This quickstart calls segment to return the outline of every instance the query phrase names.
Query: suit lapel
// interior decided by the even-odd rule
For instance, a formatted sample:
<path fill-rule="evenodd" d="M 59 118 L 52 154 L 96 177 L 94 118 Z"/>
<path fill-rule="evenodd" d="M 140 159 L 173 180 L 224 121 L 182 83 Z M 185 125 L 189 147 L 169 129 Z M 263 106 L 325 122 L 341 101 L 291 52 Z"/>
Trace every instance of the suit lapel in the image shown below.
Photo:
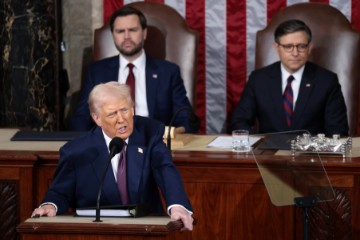
<path fill-rule="evenodd" d="M 156 64 L 151 58 L 147 57 L 146 60 L 146 88 L 147 102 L 149 114 L 149 118 L 153 118 L 155 113 L 154 114 L 155 109 L 156 99 L 158 87 L 158 85 L 161 81 L 160 82 L 160 77 L 161 77 L 157 69 L 157 65 Z"/>
<path fill-rule="evenodd" d="M 276 128 L 281 129 L 281 126 L 287 126 L 285 113 L 283 105 L 283 100 L 282 81 L 282 77 L 280 63 L 279 61 L 277 65 L 276 63 L 270 74 L 269 88 L 269 92 L 270 92 L 272 96 L 270 101 L 269 104 L 273 103 L 275 114 L 272 116 L 281 116 L 281 118 L 273 122 L 275 122 L 281 124 Z"/>
<path fill-rule="evenodd" d="M 105 82 L 112 81 L 118 81 L 119 74 L 120 62 L 119 55 L 116 56 L 112 58 L 108 66 L 109 67 L 109 71 L 105 74 L 108 74 L 107 79 L 106 77 Z"/>
<path fill-rule="evenodd" d="M 136 125 L 134 122 L 134 129 L 132 134 L 129 139 L 126 155 L 127 159 L 127 169 L 128 177 L 127 175 L 128 185 L 128 191 L 132 202 L 139 202 L 139 196 L 138 191 L 139 193 L 140 180 L 141 182 L 143 172 L 145 157 L 146 150 L 144 142 L 144 138 L 142 134 L 136 129 Z M 136 121 L 136 119 L 133 120 Z"/>
<path fill-rule="evenodd" d="M 303 75 L 301 80 L 300 87 L 297 100 L 296 99 L 296 104 L 294 113 L 293 117 L 293 121 L 292 128 L 296 127 L 301 120 L 301 116 L 303 112 L 306 108 L 310 96 L 315 83 L 314 82 L 314 70 L 310 64 L 306 64 L 305 67 Z"/>

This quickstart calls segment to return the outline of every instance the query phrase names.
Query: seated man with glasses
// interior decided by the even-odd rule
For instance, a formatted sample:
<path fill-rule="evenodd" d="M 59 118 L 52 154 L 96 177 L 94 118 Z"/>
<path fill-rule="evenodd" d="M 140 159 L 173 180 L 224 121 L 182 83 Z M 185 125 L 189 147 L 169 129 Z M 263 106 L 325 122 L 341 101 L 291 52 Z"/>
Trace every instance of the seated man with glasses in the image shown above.
<path fill-rule="evenodd" d="M 231 121 L 231 130 L 238 129 L 245 129 L 252 130 L 257 120 L 257 129 L 259 133 L 265 133 L 298 130 L 308 130 L 311 134 L 324 133 L 329 137 L 333 134 L 348 135 L 348 126 L 346 105 L 342 93 L 338 78 L 336 74 L 313 63 L 308 60 L 312 47 L 312 33 L 308 26 L 300 20 L 292 19 L 279 24 L 274 33 L 275 40 L 274 47 L 281 60 L 270 65 L 252 72 L 246 85 L 244 91 L 236 108 L 233 113 Z"/>

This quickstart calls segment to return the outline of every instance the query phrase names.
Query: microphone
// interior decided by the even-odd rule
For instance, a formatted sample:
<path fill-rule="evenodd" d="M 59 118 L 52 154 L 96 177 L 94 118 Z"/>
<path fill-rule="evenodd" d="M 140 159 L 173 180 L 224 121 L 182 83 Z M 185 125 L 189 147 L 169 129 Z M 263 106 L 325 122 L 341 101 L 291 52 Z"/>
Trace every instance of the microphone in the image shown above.
<path fill-rule="evenodd" d="M 102 222 L 100 219 L 100 200 L 104 182 L 105 176 L 112 159 L 117 153 L 120 153 L 123 148 L 125 144 L 124 140 L 118 137 L 114 137 L 110 142 L 109 147 L 110 153 L 108 161 L 105 169 L 102 176 L 99 188 L 97 197 L 96 214 L 96 219 L 92 222 Z"/>
<path fill-rule="evenodd" d="M 169 124 L 169 126 L 167 134 L 167 145 L 170 151 L 171 149 L 171 128 L 176 118 L 180 112 L 185 111 L 189 112 L 190 114 L 188 119 L 190 128 L 193 129 L 198 129 L 200 124 L 200 120 L 199 119 L 193 111 L 193 109 L 189 107 L 183 107 L 179 109 L 178 109 L 173 116 Z"/>

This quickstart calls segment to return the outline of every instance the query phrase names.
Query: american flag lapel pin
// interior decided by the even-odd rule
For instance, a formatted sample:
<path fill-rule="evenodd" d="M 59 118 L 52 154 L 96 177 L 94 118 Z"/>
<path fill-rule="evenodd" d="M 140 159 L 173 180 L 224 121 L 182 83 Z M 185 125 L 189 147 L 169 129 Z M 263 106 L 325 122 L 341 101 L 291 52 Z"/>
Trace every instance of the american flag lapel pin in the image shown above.
<path fill-rule="evenodd" d="M 138 151 L 139 153 L 143 153 L 143 149 L 139 147 L 138 146 Z"/>

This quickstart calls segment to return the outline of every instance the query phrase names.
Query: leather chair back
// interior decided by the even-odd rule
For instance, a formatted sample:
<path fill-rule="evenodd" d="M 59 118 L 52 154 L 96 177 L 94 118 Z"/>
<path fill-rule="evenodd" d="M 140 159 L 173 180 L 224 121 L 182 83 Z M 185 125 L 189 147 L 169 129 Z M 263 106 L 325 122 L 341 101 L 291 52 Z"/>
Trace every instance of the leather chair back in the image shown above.
<path fill-rule="evenodd" d="M 189 28 L 184 18 L 175 10 L 167 5 L 154 2 L 136 2 L 128 4 L 143 12 L 147 20 L 148 26 L 148 35 L 144 47 L 146 53 L 155 58 L 165 59 L 175 63 L 179 66 L 189 100 L 192 106 L 196 106 L 197 59 L 198 43 L 198 32 Z M 119 54 L 114 44 L 109 25 L 107 24 L 102 27 L 95 30 L 94 37 L 93 59 L 98 60 Z"/>
<path fill-rule="evenodd" d="M 359 93 L 360 67 L 360 33 L 352 29 L 350 22 L 347 19 L 340 11 L 330 5 L 319 3 L 299 3 L 287 7 L 277 13 L 272 19 L 266 28 L 258 32 L 256 36 L 256 45 L 255 68 L 260 68 L 279 60 L 278 56 L 272 45 L 274 42 L 274 32 L 277 26 L 282 22 L 289 19 L 299 19 L 305 22 L 311 28 L 313 35 L 312 42 L 314 46 L 311 54 L 309 60 L 336 73 L 337 73 L 342 89 L 346 104 L 350 131 L 350 135 L 356 134 L 358 123 Z"/>

